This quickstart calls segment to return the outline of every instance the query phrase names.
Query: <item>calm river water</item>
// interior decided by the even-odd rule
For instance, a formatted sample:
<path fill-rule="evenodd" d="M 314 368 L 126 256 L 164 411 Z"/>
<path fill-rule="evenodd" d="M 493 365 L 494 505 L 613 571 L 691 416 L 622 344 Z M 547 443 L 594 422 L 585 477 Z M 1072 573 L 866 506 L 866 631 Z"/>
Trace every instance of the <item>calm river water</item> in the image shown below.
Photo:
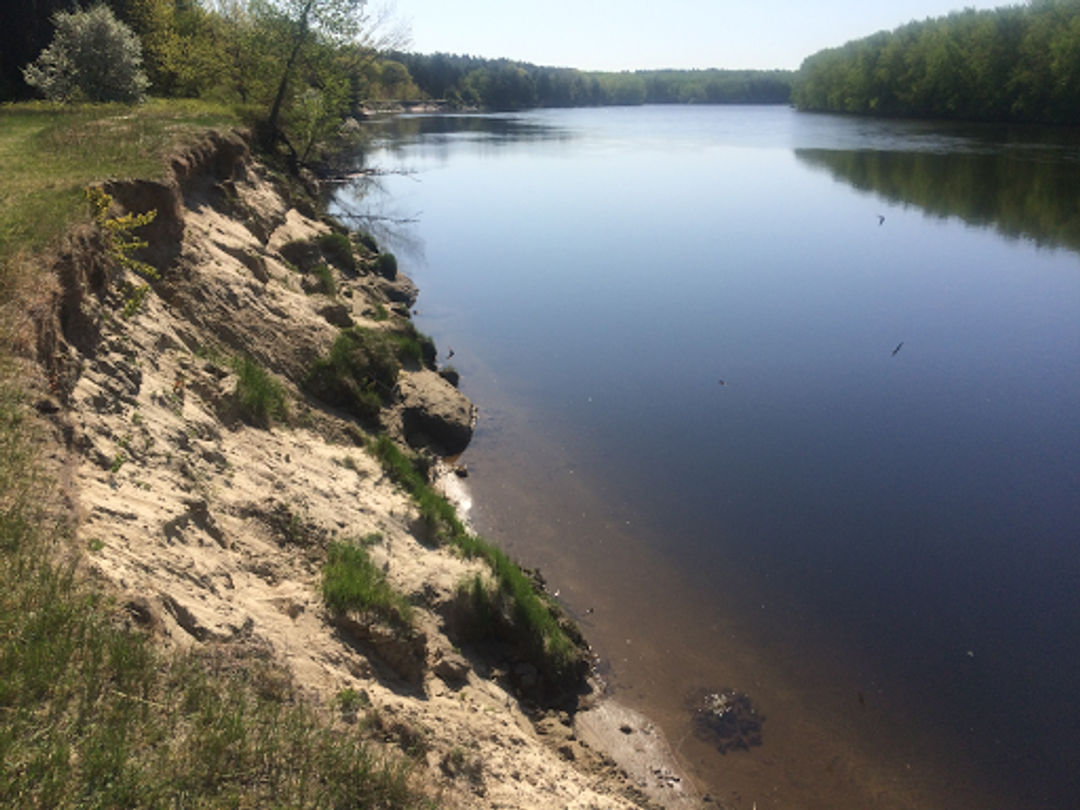
<path fill-rule="evenodd" d="M 478 116 L 409 117 L 378 123 L 365 165 L 394 172 L 339 196 L 354 211 L 416 220 L 388 227 L 400 262 L 422 289 L 416 321 L 453 360 L 482 415 L 467 461 L 477 526 L 526 564 L 539 565 L 595 645 L 616 697 L 656 718 L 703 789 L 735 808 L 1077 808 L 1080 804 L 1080 144 L 1075 132 L 947 126 L 800 114 L 782 107 L 645 107 Z M 694 733 L 684 701 L 693 689 L 744 689 L 766 716 L 762 746 L 723 755 Z"/>

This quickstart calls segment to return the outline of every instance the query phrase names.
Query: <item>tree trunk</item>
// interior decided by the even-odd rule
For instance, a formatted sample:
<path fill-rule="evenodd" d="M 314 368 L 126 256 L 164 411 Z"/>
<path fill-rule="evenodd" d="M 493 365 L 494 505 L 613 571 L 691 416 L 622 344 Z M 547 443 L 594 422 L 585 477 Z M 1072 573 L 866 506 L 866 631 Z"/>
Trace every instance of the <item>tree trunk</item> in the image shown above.
<path fill-rule="evenodd" d="M 288 82 L 308 32 L 308 20 L 310 12 L 316 0 L 307 0 L 303 8 L 297 24 L 296 34 L 292 50 L 290 54 L 283 72 L 267 122 L 267 136 L 274 139 L 278 133 L 278 122 L 281 110 L 287 90 Z"/>

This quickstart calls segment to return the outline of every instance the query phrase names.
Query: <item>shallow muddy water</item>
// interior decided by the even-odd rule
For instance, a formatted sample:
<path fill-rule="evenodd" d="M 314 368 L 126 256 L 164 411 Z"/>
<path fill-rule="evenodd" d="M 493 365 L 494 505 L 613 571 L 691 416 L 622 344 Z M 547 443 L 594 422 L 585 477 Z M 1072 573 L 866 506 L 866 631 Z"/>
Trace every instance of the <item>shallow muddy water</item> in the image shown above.
<path fill-rule="evenodd" d="M 1080 336 L 1080 150 L 1073 132 L 848 120 L 770 107 L 652 108 L 401 119 L 372 126 L 379 138 L 366 165 L 403 173 L 379 177 L 359 201 L 342 192 L 341 203 L 363 213 L 416 220 L 391 229 L 400 264 L 422 288 L 416 320 L 462 373 L 462 388 L 481 408 L 481 423 L 468 453 L 476 525 L 528 565 L 539 565 L 596 647 L 615 694 L 658 720 L 703 788 L 735 808 L 1075 807 L 1080 801 Z M 698 687 L 743 689 L 766 716 L 762 746 L 723 755 L 694 733 L 684 698 Z"/>

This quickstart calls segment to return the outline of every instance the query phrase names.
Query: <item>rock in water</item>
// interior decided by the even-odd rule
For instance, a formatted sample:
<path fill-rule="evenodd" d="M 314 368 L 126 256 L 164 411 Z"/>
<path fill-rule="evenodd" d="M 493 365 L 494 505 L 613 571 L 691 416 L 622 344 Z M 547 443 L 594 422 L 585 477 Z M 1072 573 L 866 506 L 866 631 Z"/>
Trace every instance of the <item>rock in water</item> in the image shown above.
<path fill-rule="evenodd" d="M 694 722 L 698 735 L 716 744 L 719 751 L 724 754 L 732 750 L 749 750 L 751 746 L 762 745 L 762 725 L 766 717 L 759 712 L 747 694 L 731 687 L 718 690 L 703 689 L 690 694 L 689 705 L 694 714 Z"/>
<path fill-rule="evenodd" d="M 434 446 L 447 455 L 455 455 L 461 453 L 469 443 L 476 420 L 476 411 L 471 402 L 438 374 L 425 370 L 420 372 L 404 374 L 399 378 L 398 387 L 401 403 L 402 420 L 406 441 L 413 446 Z"/>

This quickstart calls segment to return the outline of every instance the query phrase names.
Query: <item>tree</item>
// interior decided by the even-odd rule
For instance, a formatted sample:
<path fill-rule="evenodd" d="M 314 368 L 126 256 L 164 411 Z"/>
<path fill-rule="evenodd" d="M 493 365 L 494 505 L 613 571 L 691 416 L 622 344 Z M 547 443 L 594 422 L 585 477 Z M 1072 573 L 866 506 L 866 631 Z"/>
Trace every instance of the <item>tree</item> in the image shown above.
<path fill-rule="evenodd" d="M 86 11 L 58 12 L 53 17 L 56 32 L 51 43 L 22 73 L 27 84 L 38 89 L 50 100 L 67 101 L 81 99 L 98 102 L 117 101 L 132 103 L 143 99 L 149 81 L 142 69 L 141 43 L 130 29 L 118 20 L 107 6 L 98 5 Z"/>
<path fill-rule="evenodd" d="M 270 137 L 280 136 L 279 120 L 291 79 L 304 50 L 313 46 L 321 39 L 330 44 L 342 44 L 358 38 L 364 29 L 366 0 L 267 0 L 264 9 L 266 16 L 279 22 L 286 31 L 285 44 L 287 54 L 267 120 L 267 130 Z"/>

